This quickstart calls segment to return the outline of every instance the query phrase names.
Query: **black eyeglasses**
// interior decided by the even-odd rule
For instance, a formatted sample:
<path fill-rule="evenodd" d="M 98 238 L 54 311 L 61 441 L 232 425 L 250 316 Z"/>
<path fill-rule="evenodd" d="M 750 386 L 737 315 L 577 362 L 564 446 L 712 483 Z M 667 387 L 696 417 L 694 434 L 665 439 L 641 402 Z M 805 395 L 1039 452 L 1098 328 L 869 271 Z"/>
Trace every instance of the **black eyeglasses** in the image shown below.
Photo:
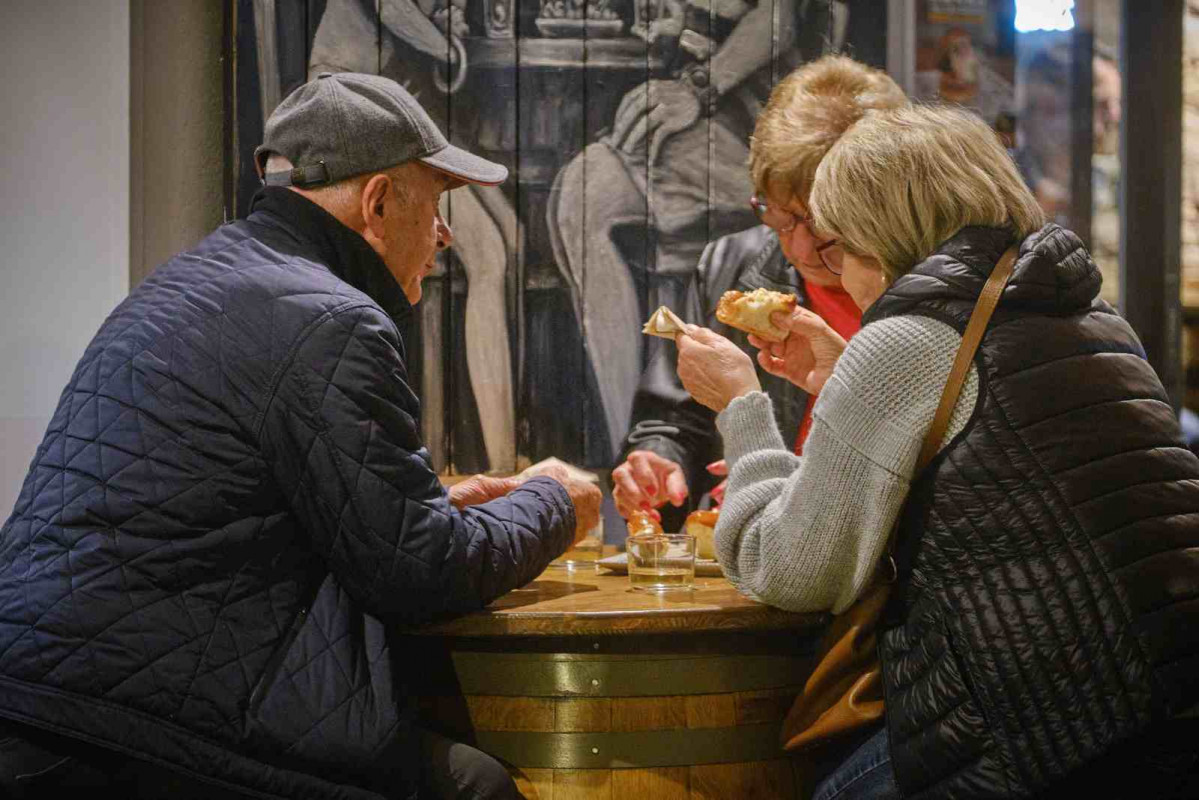
<path fill-rule="evenodd" d="M 844 248 L 834 239 L 817 246 L 816 251 L 819 256 L 824 267 L 831 273 L 838 276 L 842 275 L 844 262 Z"/>
<path fill-rule="evenodd" d="M 789 234 L 802 223 L 805 227 L 809 235 L 816 238 L 810 224 L 811 217 L 798 215 L 788 211 L 771 207 L 760 199 L 756 194 L 750 197 L 750 206 L 759 220 L 784 236 Z M 832 274 L 840 276 L 843 270 L 844 250 L 839 244 L 838 240 L 834 239 L 818 245 L 816 250 L 824 267 Z"/>

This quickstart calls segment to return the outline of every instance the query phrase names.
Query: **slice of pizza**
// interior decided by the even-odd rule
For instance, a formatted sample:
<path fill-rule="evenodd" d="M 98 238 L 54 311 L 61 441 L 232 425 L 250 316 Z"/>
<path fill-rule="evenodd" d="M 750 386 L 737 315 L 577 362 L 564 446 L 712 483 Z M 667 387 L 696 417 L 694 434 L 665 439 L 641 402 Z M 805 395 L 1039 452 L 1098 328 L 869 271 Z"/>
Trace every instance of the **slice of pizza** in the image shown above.
<path fill-rule="evenodd" d="M 676 334 L 685 330 L 684 323 L 667 306 L 660 306 L 650 317 L 644 325 L 642 332 L 646 334 L 674 340 Z"/>
<path fill-rule="evenodd" d="M 747 293 L 734 290 L 725 291 L 717 306 L 716 315 L 718 320 L 730 326 L 753 334 L 764 340 L 777 342 L 787 338 L 788 332 L 777 327 L 770 321 L 770 315 L 775 311 L 790 315 L 797 305 L 797 297 L 793 294 L 785 294 L 763 288 L 759 288 Z"/>

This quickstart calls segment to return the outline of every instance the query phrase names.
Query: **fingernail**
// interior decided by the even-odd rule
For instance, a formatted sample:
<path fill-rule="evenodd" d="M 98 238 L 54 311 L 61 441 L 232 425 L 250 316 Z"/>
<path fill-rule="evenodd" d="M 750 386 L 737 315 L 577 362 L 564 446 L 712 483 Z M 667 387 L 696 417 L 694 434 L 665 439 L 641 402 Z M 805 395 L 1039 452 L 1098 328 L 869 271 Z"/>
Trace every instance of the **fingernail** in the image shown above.
<path fill-rule="evenodd" d="M 717 466 L 720 462 L 713 462 L 705 466 L 706 471 L 712 472 Z"/>

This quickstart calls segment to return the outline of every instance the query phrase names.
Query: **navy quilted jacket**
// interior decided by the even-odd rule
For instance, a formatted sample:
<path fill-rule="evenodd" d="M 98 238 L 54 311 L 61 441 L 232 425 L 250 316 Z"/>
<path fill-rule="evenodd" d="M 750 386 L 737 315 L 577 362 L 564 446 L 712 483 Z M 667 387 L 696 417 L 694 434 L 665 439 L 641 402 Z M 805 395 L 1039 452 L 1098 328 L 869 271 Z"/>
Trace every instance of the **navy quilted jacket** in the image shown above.
<path fill-rule="evenodd" d="M 1185 447 L 1175 414 L 1131 327 L 1097 296 L 1101 276 L 1077 236 L 1053 224 L 1022 241 L 1013 275 L 975 357 L 980 379 L 979 401 L 964 431 L 945 447 L 912 487 L 899 534 L 901 579 L 890 610 L 898 622 L 880 637 L 892 761 L 905 798 L 1093 797 L 1077 790 L 1099 763 L 1157 731 L 1159 724 L 1199 703 L 1199 460 Z M 963 331 L 984 283 L 1011 240 L 1006 230 L 967 227 L 890 288 L 865 315 L 865 323 L 900 314 L 931 315 Z"/>
<path fill-rule="evenodd" d="M 404 696 L 404 671 L 420 657 L 389 648 L 388 627 L 471 610 L 532 579 L 568 545 L 576 524 L 570 499 L 558 482 L 536 478 L 501 499 L 459 513 L 449 503 L 418 437 L 418 402 L 407 381 L 401 326 L 413 309 L 366 242 L 309 201 L 286 189 L 265 189 L 247 220 L 223 226 L 192 250 L 164 264 L 111 314 L 85 352 L 63 394 L 0 540 L 0 715 L 278 797 L 371 796 L 382 786 L 392 796 L 409 794 L 418 771 L 409 736 L 413 708 Z"/>

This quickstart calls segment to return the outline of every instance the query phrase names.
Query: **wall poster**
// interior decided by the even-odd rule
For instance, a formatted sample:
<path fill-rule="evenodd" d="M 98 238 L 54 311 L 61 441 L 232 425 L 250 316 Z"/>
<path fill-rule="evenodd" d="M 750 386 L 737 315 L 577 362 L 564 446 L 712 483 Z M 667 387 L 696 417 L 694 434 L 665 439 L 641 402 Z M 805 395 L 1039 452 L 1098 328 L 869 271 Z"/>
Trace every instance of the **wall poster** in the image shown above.
<path fill-rule="evenodd" d="M 918 0 L 917 13 L 915 95 L 918 99 L 956 103 L 975 110 L 1003 136 L 1008 148 L 1015 147 L 1015 42 L 1012 24 L 1014 9 L 1010 0 Z"/>
<path fill-rule="evenodd" d="M 650 309 L 679 298 L 706 243 L 757 223 L 747 201 L 751 193 L 746 161 L 753 122 L 775 81 L 797 65 L 843 44 L 829 37 L 844 30 L 859 58 L 881 66 L 885 56 L 883 3 L 822 0 L 230 0 L 234 5 L 233 133 L 236 143 L 228 172 L 231 214 L 244 215 L 257 184 L 250 155 L 261 138 L 264 113 L 300 83 L 322 71 L 357 71 L 386 75 L 408 86 L 453 142 L 508 166 L 512 177 L 501 187 L 462 189 L 449 193 L 443 210 L 456 235 L 453 251 L 426 285 L 416 329 L 407 334 L 411 366 L 422 398 L 424 435 L 439 470 L 510 472 L 549 455 L 599 471 L 609 469 L 627 431 L 634 389 L 652 346 L 639 330 Z"/>

